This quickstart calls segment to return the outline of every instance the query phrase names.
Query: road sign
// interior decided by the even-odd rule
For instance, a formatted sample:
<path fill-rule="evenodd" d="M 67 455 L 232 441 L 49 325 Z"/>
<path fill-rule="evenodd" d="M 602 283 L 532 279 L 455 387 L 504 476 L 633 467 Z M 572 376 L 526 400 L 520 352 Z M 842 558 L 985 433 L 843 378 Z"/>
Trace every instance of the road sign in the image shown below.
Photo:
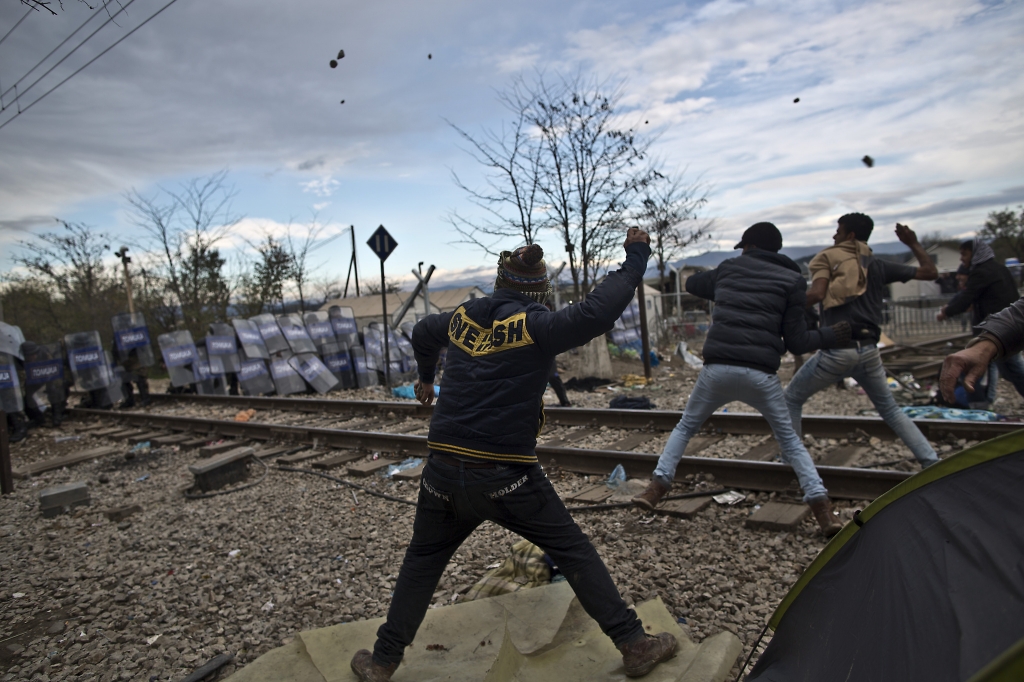
<path fill-rule="evenodd" d="M 397 243 L 384 227 L 382 224 L 371 236 L 367 243 L 373 252 L 378 256 L 382 263 L 387 259 L 397 246 Z"/>

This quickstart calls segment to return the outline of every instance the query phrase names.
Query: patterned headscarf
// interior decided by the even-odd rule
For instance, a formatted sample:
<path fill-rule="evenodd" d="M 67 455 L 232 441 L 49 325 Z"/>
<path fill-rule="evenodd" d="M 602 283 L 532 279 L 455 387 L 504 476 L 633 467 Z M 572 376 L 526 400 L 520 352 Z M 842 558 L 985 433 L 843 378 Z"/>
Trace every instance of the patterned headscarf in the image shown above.
<path fill-rule="evenodd" d="M 995 258 L 994 252 L 989 244 L 976 237 L 973 241 L 971 265 L 971 269 L 982 263 Z"/>
<path fill-rule="evenodd" d="M 494 290 L 505 288 L 517 291 L 542 304 L 546 301 L 551 292 L 551 286 L 547 274 L 547 268 L 544 260 L 542 246 L 535 244 L 530 244 L 511 252 L 505 251 L 500 254 Z"/>

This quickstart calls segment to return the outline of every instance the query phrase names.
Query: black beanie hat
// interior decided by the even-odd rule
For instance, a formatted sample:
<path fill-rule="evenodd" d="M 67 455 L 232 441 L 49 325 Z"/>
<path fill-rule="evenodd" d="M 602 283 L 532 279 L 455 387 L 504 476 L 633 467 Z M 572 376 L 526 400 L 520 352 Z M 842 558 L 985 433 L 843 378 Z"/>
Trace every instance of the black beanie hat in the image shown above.
<path fill-rule="evenodd" d="M 759 222 L 748 228 L 743 234 L 741 240 L 734 248 L 739 249 L 748 246 L 753 246 L 765 250 L 773 252 L 778 252 L 782 247 L 783 242 L 781 233 L 775 225 L 769 222 Z"/>

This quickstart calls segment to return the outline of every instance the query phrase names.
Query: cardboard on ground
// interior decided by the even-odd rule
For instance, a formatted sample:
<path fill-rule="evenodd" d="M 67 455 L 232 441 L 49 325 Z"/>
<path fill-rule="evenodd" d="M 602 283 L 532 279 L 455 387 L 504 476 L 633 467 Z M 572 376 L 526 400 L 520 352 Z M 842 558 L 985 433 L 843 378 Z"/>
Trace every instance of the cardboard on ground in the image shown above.
<path fill-rule="evenodd" d="M 392 678 L 394 682 L 523 682 L 626 681 L 620 653 L 582 608 L 567 582 L 429 610 L 402 664 Z M 291 643 L 270 651 L 230 677 L 230 682 L 351 682 L 356 679 L 348 664 L 357 649 L 372 649 L 377 629 L 385 620 L 378 618 L 300 633 Z M 642 679 L 652 682 L 722 682 L 742 651 L 741 644 L 734 634 L 725 631 L 695 644 L 687 638 L 659 598 L 639 605 L 636 610 L 648 633 L 668 631 L 676 636 L 680 645 L 677 655 Z M 442 645 L 446 650 L 428 650 L 427 645 Z"/>

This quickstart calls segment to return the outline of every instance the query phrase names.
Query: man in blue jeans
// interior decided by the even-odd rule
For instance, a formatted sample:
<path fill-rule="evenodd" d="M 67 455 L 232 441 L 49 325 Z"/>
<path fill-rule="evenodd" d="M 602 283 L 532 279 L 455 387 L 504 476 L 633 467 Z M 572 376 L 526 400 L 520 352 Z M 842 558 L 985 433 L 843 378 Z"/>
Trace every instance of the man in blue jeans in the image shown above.
<path fill-rule="evenodd" d="M 401 567 L 386 622 L 379 628 L 373 651 L 359 650 L 350 665 L 360 682 L 387 682 L 396 670 L 423 619 L 444 568 L 461 543 L 484 521 L 492 521 L 543 548 L 560 568 L 583 607 L 622 653 L 624 674 L 639 678 L 675 654 L 678 643 L 671 633 L 647 634 L 635 611 L 628 609 L 596 550 L 563 505 L 536 460 L 536 437 L 544 423 L 542 398 L 555 356 L 610 331 L 641 283 L 651 251 L 647 233 L 631 227 L 625 240 L 626 261 L 579 303 L 553 313 L 543 306 L 551 289 L 541 247 L 534 244 L 501 254 L 493 296 L 469 300 L 453 312 L 427 316 L 415 325 L 412 342 L 418 366 L 417 398 L 424 404 L 432 403 L 436 363 L 442 347 L 448 349 L 440 395 L 431 419 L 428 443 L 431 455 L 423 472 L 412 536 Z"/>
<path fill-rule="evenodd" d="M 867 255 L 863 263 L 867 278 L 865 292 L 841 305 L 825 308 L 822 318 L 824 324 L 850 323 L 852 336 L 847 343 L 817 353 L 798 370 L 785 391 L 785 398 L 796 434 L 800 436 L 803 404 L 814 394 L 847 377 L 852 377 L 865 392 L 885 421 L 910 449 L 923 468 L 938 461 L 935 451 L 914 423 L 901 409 L 892 396 L 877 346 L 880 337 L 886 285 L 896 281 L 933 280 L 938 276 L 936 268 L 910 228 L 897 224 L 896 234 L 900 241 L 908 246 L 921 265 L 917 267 L 893 263 Z M 865 244 L 873 230 L 873 220 L 860 212 L 839 217 L 837 233 L 833 236 L 836 246 L 855 241 Z M 807 303 L 812 306 L 827 297 L 830 282 L 826 271 L 818 272 L 812 267 L 812 285 L 807 294 Z"/>
<path fill-rule="evenodd" d="M 781 356 L 787 351 L 799 354 L 845 343 L 849 336 L 849 325 L 844 323 L 809 331 L 805 318 L 806 283 L 797 264 L 777 251 L 782 247 L 782 235 L 772 223 L 757 223 L 746 230 L 736 248 L 743 248 L 742 256 L 724 261 L 716 269 L 691 276 L 685 282 L 687 292 L 715 302 L 711 326 L 703 348 L 704 366 L 687 402 L 684 415 L 670 435 L 647 489 L 633 500 L 636 505 L 651 511 L 670 489 L 677 466 L 689 442 L 716 409 L 732 401 L 742 401 L 758 410 L 767 419 L 779 444 L 782 458 L 794 469 L 805 498 L 824 534 L 830 537 L 842 529 L 832 513 L 827 491 L 790 420 L 777 372 Z"/>

